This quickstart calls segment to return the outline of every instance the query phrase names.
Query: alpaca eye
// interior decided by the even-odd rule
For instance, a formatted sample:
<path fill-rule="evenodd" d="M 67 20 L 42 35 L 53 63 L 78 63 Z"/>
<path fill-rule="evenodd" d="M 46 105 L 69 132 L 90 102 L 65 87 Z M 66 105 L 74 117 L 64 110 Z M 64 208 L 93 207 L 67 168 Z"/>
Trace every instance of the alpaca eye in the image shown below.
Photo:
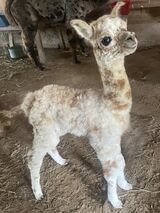
<path fill-rule="evenodd" d="M 107 46 L 111 43 L 112 39 L 110 36 L 106 36 L 102 39 L 101 43 L 105 46 Z"/>

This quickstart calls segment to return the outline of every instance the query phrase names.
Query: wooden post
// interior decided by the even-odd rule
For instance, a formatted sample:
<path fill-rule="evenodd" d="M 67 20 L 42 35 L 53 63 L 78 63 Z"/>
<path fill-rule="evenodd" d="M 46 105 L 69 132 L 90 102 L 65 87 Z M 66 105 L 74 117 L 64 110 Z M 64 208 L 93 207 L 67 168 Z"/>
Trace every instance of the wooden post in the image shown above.
<path fill-rule="evenodd" d="M 8 33 L 9 46 L 10 48 L 14 46 L 14 40 L 12 32 L 11 31 L 9 32 Z"/>
<path fill-rule="evenodd" d="M 41 37 L 40 32 L 41 31 L 37 31 L 36 37 L 35 40 L 37 48 L 40 61 L 40 62 L 44 64 L 46 61 L 46 59 L 43 46 Z"/>

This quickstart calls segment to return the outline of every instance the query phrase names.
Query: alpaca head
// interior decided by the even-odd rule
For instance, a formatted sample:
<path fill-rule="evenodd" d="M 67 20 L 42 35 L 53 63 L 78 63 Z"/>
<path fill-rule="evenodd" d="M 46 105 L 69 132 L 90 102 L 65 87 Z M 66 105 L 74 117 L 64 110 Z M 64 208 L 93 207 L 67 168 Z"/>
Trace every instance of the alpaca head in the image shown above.
<path fill-rule="evenodd" d="M 120 58 L 130 54 L 134 53 L 137 47 L 137 40 L 134 33 L 127 30 L 127 23 L 119 16 L 119 12 L 120 8 L 125 4 L 122 2 L 118 2 L 114 8 L 113 9 L 110 15 L 106 15 L 101 17 L 95 21 L 90 24 L 88 24 L 85 22 L 81 20 L 72 20 L 71 22 L 71 26 L 76 30 L 79 35 L 88 40 L 91 44 L 93 48 L 96 57 L 98 61 L 107 61 L 109 62 L 111 60 Z"/>

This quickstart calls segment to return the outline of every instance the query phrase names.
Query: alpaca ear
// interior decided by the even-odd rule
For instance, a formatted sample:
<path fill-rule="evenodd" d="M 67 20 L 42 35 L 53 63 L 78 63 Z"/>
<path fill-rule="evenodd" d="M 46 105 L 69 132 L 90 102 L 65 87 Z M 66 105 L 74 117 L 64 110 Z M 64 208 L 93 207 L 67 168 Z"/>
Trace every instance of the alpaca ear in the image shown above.
<path fill-rule="evenodd" d="M 115 6 L 112 10 L 111 14 L 110 15 L 115 17 L 118 16 L 119 16 L 120 12 L 120 8 L 125 5 L 125 2 L 122 1 L 118 1 Z"/>
<path fill-rule="evenodd" d="M 72 20 L 70 23 L 71 25 L 81 37 L 86 38 L 84 39 L 90 40 L 91 36 L 92 38 L 93 31 L 91 26 L 84 21 L 83 21 L 79 19 L 74 19 L 76 20 Z"/>

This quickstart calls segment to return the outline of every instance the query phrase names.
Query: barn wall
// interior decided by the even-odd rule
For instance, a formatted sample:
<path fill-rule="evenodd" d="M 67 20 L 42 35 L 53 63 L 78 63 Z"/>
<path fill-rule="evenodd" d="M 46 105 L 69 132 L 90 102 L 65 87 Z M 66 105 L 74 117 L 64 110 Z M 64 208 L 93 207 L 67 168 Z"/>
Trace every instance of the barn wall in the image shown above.
<path fill-rule="evenodd" d="M 58 33 L 56 32 L 51 31 L 53 30 L 47 30 L 49 31 L 45 32 L 42 33 L 43 43 L 46 48 L 57 48 L 59 44 L 59 40 Z M 4 33 L 0 32 L 0 46 L 7 46 L 8 44 L 8 37 L 7 33 Z M 14 32 L 13 35 L 15 44 L 20 44 L 22 43 L 21 40 L 20 32 Z"/>
<path fill-rule="evenodd" d="M 133 10 L 131 14 L 129 16 L 128 21 L 129 25 L 128 28 L 133 31 L 136 32 L 139 42 L 139 46 L 147 46 L 160 45 L 160 7 L 156 8 L 152 8 L 142 9 Z"/>
<path fill-rule="evenodd" d="M 131 30 L 136 32 L 139 41 L 139 45 L 140 47 L 147 46 L 160 45 L 160 8 L 150 8 L 146 9 L 134 9 L 130 15 L 129 14 L 128 23 L 128 28 Z M 44 47 L 49 48 L 57 48 L 61 43 L 59 39 L 58 32 L 59 31 L 55 32 L 55 30 L 50 30 L 47 32 L 43 32 L 42 35 Z M 7 46 L 8 42 L 6 34 L 2 33 L 0 33 L 0 46 Z M 21 33 L 15 33 L 14 35 L 15 39 L 15 43 L 21 43 L 20 34 Z"/>

